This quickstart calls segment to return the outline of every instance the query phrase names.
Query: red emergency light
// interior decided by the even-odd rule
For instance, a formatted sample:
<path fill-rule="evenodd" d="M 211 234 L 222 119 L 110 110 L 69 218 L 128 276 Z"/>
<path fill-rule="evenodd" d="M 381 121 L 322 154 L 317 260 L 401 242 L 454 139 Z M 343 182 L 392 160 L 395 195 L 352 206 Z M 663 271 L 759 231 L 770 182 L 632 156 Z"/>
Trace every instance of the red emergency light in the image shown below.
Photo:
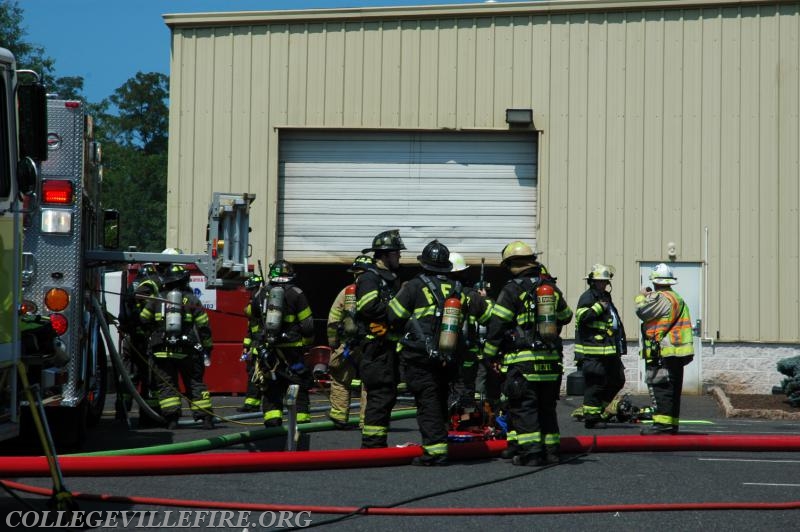
<path fill-rule="evenodd" d="M 66 333 L 68 328 L 68 321 L 66 317 L 62 314 L 55 313 L 50 315 L 50 319 L 51 325 L 56 334 L 60 336 Z"/>
<path fill-rule="evenodd" d="M 65 101 L 65 103 L 64 104 L 66 108 L 79 108 L 81 104 L 79 101 L 75 101 L 69 100 L 71 101 Z"/>
<path fill-rule="evenodd" d="M 44 180 L 42 183 L 42 203 L 49 204 L 71 205 L 73 201 L 73 187 L 72 182 L 65 180 Z"/>

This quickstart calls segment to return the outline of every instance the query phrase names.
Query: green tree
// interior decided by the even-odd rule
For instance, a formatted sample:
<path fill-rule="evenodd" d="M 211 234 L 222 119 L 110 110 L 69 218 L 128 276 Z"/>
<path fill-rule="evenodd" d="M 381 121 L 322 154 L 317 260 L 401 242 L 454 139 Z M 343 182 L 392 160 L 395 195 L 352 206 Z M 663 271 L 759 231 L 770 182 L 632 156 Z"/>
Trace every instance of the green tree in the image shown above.
<path fill-rule="evenodd" d="M 168 77 L 159 73 L 139 73 L 119 87 L 109 98 L 95 107 L 97 134 L 104 145 L 104 207 L 119 210 L 122 222 L 120 229 L 121 242 L 126 246 L 133 246 L 142 251 L 160 251 L 165 247 L 168 113 Z M 117 115 L 106 112 L 111 106 L 118 111 Z"/>
<path fill-rule="evenodd" d="M 26 41 L 27 32 L 23 24 L 24 12 L 16 0 L 0 0 L 0 45 L 10 50 L 14 55 L 17 62 L 17 68 L 31 70 L 38 73 L 48 92 L 58 94 L 59 98 L 70 99 L 83 99 L 84 78 L 78 76 L 55 77 L 55 60 L 47 55 L 43 47 Z"/>

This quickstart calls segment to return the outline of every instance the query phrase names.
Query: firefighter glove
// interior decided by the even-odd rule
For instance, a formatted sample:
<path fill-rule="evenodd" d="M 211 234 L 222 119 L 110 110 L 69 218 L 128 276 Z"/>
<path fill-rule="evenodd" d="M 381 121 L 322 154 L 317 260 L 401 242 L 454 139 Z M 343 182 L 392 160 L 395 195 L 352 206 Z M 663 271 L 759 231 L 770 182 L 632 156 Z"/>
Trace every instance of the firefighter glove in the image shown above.
<path fill-rule="evenodd" d="M 387 335 L 387 328 L 385 324 L 378 322 L 370 322 L 369 324 L 370 332 L 376 336 L 381 337 Z"/>

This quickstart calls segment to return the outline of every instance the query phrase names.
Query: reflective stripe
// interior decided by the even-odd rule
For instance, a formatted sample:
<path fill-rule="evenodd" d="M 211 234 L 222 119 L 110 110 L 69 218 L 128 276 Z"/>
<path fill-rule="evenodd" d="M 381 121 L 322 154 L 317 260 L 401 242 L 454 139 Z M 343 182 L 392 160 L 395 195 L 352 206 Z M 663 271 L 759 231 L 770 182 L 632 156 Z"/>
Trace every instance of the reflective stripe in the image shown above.
<path fill-rule="evenodd" d="M 679 418 L 661 414 L 653 414 L 652 419 L 654 423 L 666 425 L 670 425 L 677 426 L 679 423 Z"/>
<path fill-rule="evenodd" d="M 266 422 L 267 421 L 275 419 L 281 419 L 282 415 L 282 414 L 281 410 L 269 410 L 264 412 L 263 418 Z"/>
<path fill-rule="evenodd" d="M 424 452 L 431 456 L 447 456 L 448 448 L 447 443 L 437 443 L 439 444 L 427 445 L 423 445 Z"/>
<path fill-rule="evenodd" d="M 517 434 L 517 440 L 519 445 L 522 446 L 539 443 L 541 443 L 542 439 L 541 432 L 536 432 L 532 433 Z"/>
<path fill-rule="evenodd" d="M 181 400 L 179 396 L 174 396 L 172 397 L 168 397 L 160 399 L 159 404 L 162 409 L 167 409 L 175 407 L 180 407 L 181 403 Z"/>
<path fill-rule="evenodd" d="M 365 425 L 362 429 L 362 436 L 368 437 L 375 436 L 382 437 L 388 435 L 388 427 L 382 426 L 373 426 Z"/>
<path fill-rule="evenodd" d="M 360 298 L 358 299 L 357 304 L 357 311 L 361 311 L 363 308 L 365 306 L 374 300 L 378 298 L 378 292 L 376 289 L 365 294 Z"/>
<path fill-rule="evenodd" d="M 514 430 L 507 432 L 507 436 L 506 439 L 508 443 L 516 442 L 517 440 L 517 432 Z"/>
<path fill-rule="evenodd" d="M 411 313 L 396 299 L 392 299 L 389 304 L 389 308 L 398 318 L 403 319 L 407 319 Z"/>
<path fill-rule="evenodd" d="M 616 347 L 613 345 L 604 345 L 600 346 L 596 345 L 579 344 L 575 343 L 575 354 L 594 355 L 616 355 Z"/>
<path fill-rule="evenodd" d="M 582 407 L 582 411 L 584 416 L 587 415 L 600 415 L 603 410 L 603 408 L 598 406 L 593 406 L 585 405 L 585 403 Z"/>
<path fill-rule="evenodd" d="M 552 446 L 559 445 L 560 443 L 560 435 L 559 433 L 556 433 L 552 434 L 546 434 L 544 440 L 545 445 L 548 446 Z"/>
<path fill-rule="evenodd" d="M 311 415 L 308 413 L 298 413 L 296 419 L 298 424 L 299 423 L 307 423 L 311 421 Z"/>
<path fill-rule="evenodd" d="M 250 406 L 261 406 L 261 400 L 257 398 L 247 397 L 244 402 L 245 405 Z"/>

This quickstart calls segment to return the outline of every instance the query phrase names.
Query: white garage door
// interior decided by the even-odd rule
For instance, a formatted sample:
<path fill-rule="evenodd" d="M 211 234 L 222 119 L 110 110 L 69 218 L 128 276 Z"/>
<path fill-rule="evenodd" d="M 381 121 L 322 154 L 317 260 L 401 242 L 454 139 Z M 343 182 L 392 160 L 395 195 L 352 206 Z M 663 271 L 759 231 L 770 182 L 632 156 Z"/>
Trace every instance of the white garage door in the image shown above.
<path fill-rule="evenodd" d="M 474 261 L 484 257 L 491 263 L 496 262 L 503 247 L 509 240 L 520 239 L 534 245 L 536 239 L 537 163 L 536 135 L 532 133 L 486 132 L 409 133 L 405 132 L 288 131 L 281 134 L 278 221 L 278 256 L 296 262 L 348 262 L 363 248 L 370 247 L 373 236 L 386 229 L 398 228 L 408 250 L 404 255 L 404 262 L 413 261 L 426 243 L 435 238 Z"/>

